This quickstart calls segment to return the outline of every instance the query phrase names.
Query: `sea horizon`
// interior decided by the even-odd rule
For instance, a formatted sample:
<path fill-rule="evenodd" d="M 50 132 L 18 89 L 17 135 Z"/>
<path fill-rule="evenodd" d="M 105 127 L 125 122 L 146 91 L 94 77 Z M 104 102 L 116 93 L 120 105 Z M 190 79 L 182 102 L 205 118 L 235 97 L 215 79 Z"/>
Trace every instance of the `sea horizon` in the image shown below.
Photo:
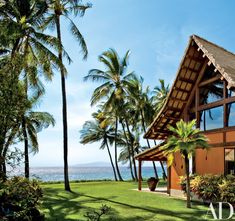
<path fill-rule="evenodd" d="M 85 167 L 81 167 L 77 166 L 70 166 L 69 169 L 69 177 L 70 181 L 89 180 L 114 180 L 114 177 L 112 167 L 102 166 Z M 62 166 L 42 166 L 38 167 L 34 166 L 35 167 L 30 167 L 30 178 L 35 178 L 40 180 L 44 182 L 50 182 L 63 181 L 64 179 L 64 171 Z M 154 173 L 153 167 L 147 166 L 143 166 L 142 169 L 142 176 L 143 178 L 147 178 L 155 176 Z M 128 167 L 124 166 L 120 166 L 120 171 L 122 176 L 124 180 L 129 180 L 131 179 L 131 175 L 130 170 Z M 23 167 L 19 167 L 13 171 L 8 171 L 9 176 L 24 175 L 24 169 Z M 157 167 L 157 170 L 159 177 L 162 177 L 162 171 L 161 167 Z"/>

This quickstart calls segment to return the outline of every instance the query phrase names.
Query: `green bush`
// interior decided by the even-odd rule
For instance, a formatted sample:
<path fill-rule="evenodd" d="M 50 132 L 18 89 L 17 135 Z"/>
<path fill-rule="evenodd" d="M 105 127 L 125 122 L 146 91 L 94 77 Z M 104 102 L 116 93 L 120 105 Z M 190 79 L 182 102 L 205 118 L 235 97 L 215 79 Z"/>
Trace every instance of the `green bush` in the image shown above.
<path fill-rule="evenodd" d="M 235 177 L 231 175 L 227 176 L 221 175 L 212 175 L 206 174 L 208 175 L 192 175 L 190 178 L 190 191 L 196 195 L 201 199 L 206 202 L 224 202 L 235 203 Z M 186 179 L 185 177 L 181 177 L 180 182 L 181 187 L 184 192 L 186 191 Z"/>
<path fill-rule="evenodd" d="M 201 176 L 195 176 L 193 180 L 191 182 L 191 191 L 197 195 L 197 196 L 205 201 L 214 202 L 216 202 L 221 198 L 220 193 L 221 195 L 219 185 L 220 183 L 221 185 L 223 178 L 222 176 L 214 175 L 205 175 Z"/>
<path fill-rule="evenodd" d="M 42 190 L 36 180 L 30 181 L 22 177 L 14 177 L 4 182 L 0 182 L 0 220 L 29 221 L 39 221 L 44 220 L 44 216 L 40 212 L 38 208 L 40 201 L 42 197 Z"/>
<path fill-rule="evenodd" d="M 235 202 L 235 176 L 231 175 L 229 175 L 223 179 L 222 184 L 219 185 L 221 196 L 221 201 L 226 202 L 232 203 L 234 206 Z"/>

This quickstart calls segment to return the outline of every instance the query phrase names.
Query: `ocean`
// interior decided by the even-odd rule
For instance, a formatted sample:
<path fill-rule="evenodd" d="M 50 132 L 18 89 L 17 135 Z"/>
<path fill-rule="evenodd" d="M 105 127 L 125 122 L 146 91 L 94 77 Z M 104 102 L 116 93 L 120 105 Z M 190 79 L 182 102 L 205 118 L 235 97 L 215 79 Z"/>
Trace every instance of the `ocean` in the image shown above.
<path fill-rule="evenodd" d="M 111 167 L 69 167 L 69 177 L 70 181 L 77 180 L 102 180 L 106 179 L 110 180 L 114 180 L 113 172 Z M 63 167 L 34 167 L 30 168 L 30 177 L 32 178 L 36 178 L 40 180 L 45 182 L 52 181 L 63 181 L 64 178 L 63 173 Z M 153 167 L 142 167 L 142 177 L 144 178 L 148 178 L 155 175 L 154 174 Z M 131 179 L 131 176 L 129 168 L 125 167 L 120 167 L 120 171 L 122 176 L 124 180 L 128 180 Z M 24 168 L 20 168 L 12 173 L 9 174 L 11 175 L 23 175 Z M 162 171 L 160 167 L 157 167 L 157 172 L 158 170 L 159 177 L 162 177 Z"/>

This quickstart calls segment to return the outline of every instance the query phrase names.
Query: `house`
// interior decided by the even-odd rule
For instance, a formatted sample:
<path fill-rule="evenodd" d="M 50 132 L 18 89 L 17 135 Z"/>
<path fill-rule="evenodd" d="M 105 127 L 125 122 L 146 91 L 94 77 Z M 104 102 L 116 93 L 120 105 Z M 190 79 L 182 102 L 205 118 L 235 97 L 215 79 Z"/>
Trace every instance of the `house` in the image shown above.
<path fill-rule="evenodd" d="M 210 147 L 209 151 L 198 148 L 195 155 L 192 160 L 191 167 L 192 173 L 201 174 L 235 174 L 235 55 L 221 47 L 193 34 L 190 39 L 176 76 L 175 80 L 170 91 L 165 104 L 152 123 L 143 138 L 164 141 L 171 135 L 167 125 L 175 126 L 177 121 L 181 119 L 188 121 L 193 119 L 197 119 L 197 126 L 208 138 Z M 176 153 L 173 164 L 168 169 L 168 193 L 171 195 L 181 195 L 182 193 L 179 183 L 179 177 L 184 175 L 184 163 L 179 153 Z M 135 157 L 139 162 L 139 177 L 141 177 L 141 163 L 144 161 L 166 161 L 166 157 L 159 148 L 162 144 L 139 154 Z M 141 190 L 141 179 L 139 179 L 139 190 Z"/>

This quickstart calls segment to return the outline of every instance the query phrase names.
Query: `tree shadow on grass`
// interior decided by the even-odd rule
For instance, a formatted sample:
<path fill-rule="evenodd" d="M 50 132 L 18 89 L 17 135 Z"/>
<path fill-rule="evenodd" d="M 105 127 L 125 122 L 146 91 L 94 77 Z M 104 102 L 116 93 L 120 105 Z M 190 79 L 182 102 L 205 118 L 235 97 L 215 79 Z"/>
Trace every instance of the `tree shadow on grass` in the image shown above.
<path fill-rule="evenodd" d="M 201 221 L 206 212 L 205 210 L 200 210 L 198 206 L 201 204 L 194 204 L 193 209 L 178 211 L 171 210 L 169 207 L 165 209 L 159 208 L 152 206 L 146 206 L 142 207 L 128 203 L 121 202 L 117 200 L 117 196 L 101 197 L 97 197 L 86 194 L 78 193 L 74 192 L 70 193 L 64 192 L 59 189 L 44 188 L 46 194 L 44 198 L 43 208 L 47 210 L 47 220 L 60 221 L 66 220 L 70 221 L 79 220 L 88 220 L 82 216 L 89 212 L 94 211 L 94 207 L 88 206 L 86 205 L 89 204 L 93 206 L 98 204 L 99 208 L 103 203 L 111 207 L 111 214 L 102 217 L 102 220 L 108 221 L 134 221 L 157 220 L 162 220 L 173 221 L 177 219 L 195 221 Z M 122 214 L 115 208 L 121 208 L 127 211 L 126 214 Z M 75 217 L 79 214 L 82 219 L 74 218 L 67 218 L 68 214 Z M 139 214 L 144 213 L 143 216 L 137 215 L 136 212 Z M 177 200 L 175 199 L 169 198 L 169 202 L 171 200 Z M 128 213 L 128 217 L 124 216 Z"/>
<path fill-rule="evenodd" d="M 172 211 L 171 208 L 164 209 L 160 208 L 147 206 L 143 207 L 141 207 L 112 200 L 112 197 L 107 199 L 108 198 L 96 197 L 85 194 L 81 195 L 88 197 L 86 198 L 91 198 L 97 201 L 103 201 L 118 205 L 127 208 L 127 211 L 130 211 L 134 209 L 137 209 L 141 211 L 151 213 L 152 215 L 153 216 L 148 216 L 148 218 L 158 216 L 159 213 L 162 216 L 166 216 L 166 219 L 163 219 L 168 221 L 172 220 L 172 221 L 176 219 L 176 218 L 184 220 L 197 221 L 201 221 L 203 216 L 207 213 L 203 210 L 199 210 L 198 206 L 200 206 L 200 204 L 196 203 L 194 204 L 194 208 L 192 209 L 188 209 L 188 211 Z M 128 218 L 124 217 L 120 214 L 115 214 L 118 216 L 116 220 L 125 221 L 123 220 L 133 221 L 137 221 L 135 220 L 141 221 L 148 220 L 147 217 L 138 217 L 138 220 L 136 216 L 132 218 Z M 174 200 L 176 199 L 169 198 L 169 200 Z M 181 200 L 179 199 L 178 199 L 176 200 Z"/>

